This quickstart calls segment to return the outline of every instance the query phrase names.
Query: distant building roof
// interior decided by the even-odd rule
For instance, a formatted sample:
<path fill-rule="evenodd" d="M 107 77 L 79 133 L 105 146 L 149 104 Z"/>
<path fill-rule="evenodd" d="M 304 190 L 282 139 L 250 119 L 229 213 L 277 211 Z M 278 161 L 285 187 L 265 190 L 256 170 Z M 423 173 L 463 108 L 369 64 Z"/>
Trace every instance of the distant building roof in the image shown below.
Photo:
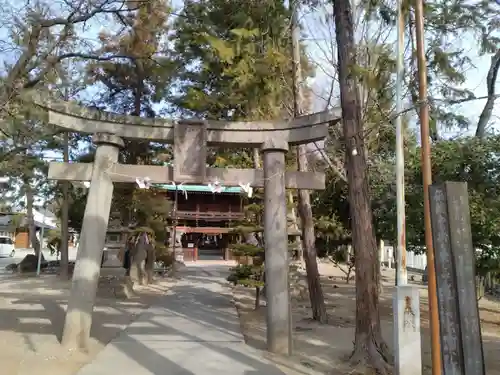
<path fill-rule="evenodd" d="M 206 185 L 183 185 L 183 190 L 187 192 L 205 192 L 212 193 L 211 189 Z M 243 192 L 243 189 L 240 187 L 223 187 L 221 192 L 216 194 L 224 193 L 233 194 L 238 194 Z M 157 188 L 169 191 L 176 191 L 176 185 L 170 184 L 153 184 Z M 173 166 L 173 160 L 163 163 L 164 166 Z M 209 167 L 208 163 L 206 167 Z M 179 191 L 183 191 L 180 188 Z"/>
<path fill-rule="evenodd" d="M 189 192 L 211 192 L 211 190 L 208 186 L 204 185 L 182 185 L 182 188 L 178 188 L 180 192 L 184 191 Z M 244 190 L 240 187 L 223 187 L 221 192 L 216 194 L 224 193 L 235 194 L 239 194 Z M 176 191 L 176 185 L 170 184 L 154 184 L 154 186 L 160 189 L 170 191 Z"/>

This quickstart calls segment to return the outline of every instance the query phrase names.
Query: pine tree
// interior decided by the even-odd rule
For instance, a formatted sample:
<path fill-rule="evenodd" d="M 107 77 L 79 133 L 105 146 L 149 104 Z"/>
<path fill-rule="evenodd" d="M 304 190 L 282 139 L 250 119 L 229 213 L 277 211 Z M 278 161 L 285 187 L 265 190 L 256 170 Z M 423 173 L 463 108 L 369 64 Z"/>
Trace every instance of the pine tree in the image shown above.
<path fill-rule="evenodd" d="M 100 34 L 101 47 L 98 53 L 115 57 L 107 61 L 97 61 L 88 65 L 87 69 L 90 82 L 105 88 L 93 105 L 99 108 L 113 110 L 114 112 L 146 117 L 156 117 L 158 107 L 166 96 L 170 86 L 172 71 L 167 47 L 168 21 L 171 9 L 164 0 L 154 0 L 141 3 L 137 10 L 135 2 L 130 4 L 133 10 L 118 19 L 122 26 L 117 33 L 109 33 L 103 30 Z M 136 187 L 130 184 L 116 184 L 113 206 L 120 214 L 121 221 L 125 226 L 141 219 L 133 216 L 135 211 L 137 217 L 136 197 L 138 194 L 147 201 L 156 198 L 156 206 L 161 207 L 164 203 L 154 191 L 147 197 L 148 193 L 136 193 Z M 128 164 L 150 164 L 159 163 L 157 156 L 164 151 L 163 146 L 144 141 L 126 140 L 125 147 L 120 155 L 121 162 Z M 154 224 L 157 229 L 161 226 Z M 158 239 L 164 236 L 158 235 Z"/>
<path fill-rule="evenodd" d="M 248 199 L 244 207 L 245 217 L 240 221 L 236 223 L 231 232 L 237 234 L 242 238 L 244 238 L 251 233 L 256 237 L 256 243 L 240 243 L 231 245 L 231 251 L 234 256 L 238 257 L 239 263 L 236 267 L 232 268 L 227 280 L 235 284 L 251 287 L 255 288 L 255 309 L 259 309 L 261 291 L 264 286 L 265 282 L 264 263 L 265 259 L 262 216 L 263 212 L 263 206 L 261 203 L 262 197 L 258 194 L 251 199 Z"/>
<path fill-rule="evenodd" d="M 204 118 L 235 120 L 253 120 L 278 118 L 291 115 L 292 102 L 291 55 L 289 44 L 289 13 L 284 1 L 209 0 L 199 1 L 190 0 L 185 2 L 181 15 L 175 22 L 175 33 L 173 37 L 178 68 L 179 91 L 171 100 L 185 113 Z M 305 62 L 303 68 L 306 77 L 310 72 L 310 66 Z"/>

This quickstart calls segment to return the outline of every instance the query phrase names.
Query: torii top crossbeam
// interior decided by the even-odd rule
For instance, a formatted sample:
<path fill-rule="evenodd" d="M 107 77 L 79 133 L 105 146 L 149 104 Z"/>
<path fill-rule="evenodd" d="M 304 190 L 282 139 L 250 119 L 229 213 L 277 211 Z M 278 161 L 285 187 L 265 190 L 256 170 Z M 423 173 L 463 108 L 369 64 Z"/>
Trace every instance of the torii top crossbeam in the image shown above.
<path fill-rule="evenodd" d="M 142 118 L 137 116 L 121 115 L 83 107 L 73 102 L 53 99 L 48 95 L 30 92 L 23 96 L 47 113 L 49 123 L 71 131 L 85 134 L 106 133 L 129 139 L 141 139 L 170 144 L 174 143 L 174 128 L 179 124 L 196 122 L 203 125 L 206 135 L 206 146 L 243 147 L 260 147 L 268 138 L 274 138 L 286 141 L 291 145 L 304 144 L 321 140 L 327 136 L 329 123 L 337 123 L 340 119 L 340 109 L 329 112 L 321 112 L 303 116 L 291 120 L 255 121 L 235 121 L 197 120 L 182 120 L 178 121 L 159 118 Z"/>

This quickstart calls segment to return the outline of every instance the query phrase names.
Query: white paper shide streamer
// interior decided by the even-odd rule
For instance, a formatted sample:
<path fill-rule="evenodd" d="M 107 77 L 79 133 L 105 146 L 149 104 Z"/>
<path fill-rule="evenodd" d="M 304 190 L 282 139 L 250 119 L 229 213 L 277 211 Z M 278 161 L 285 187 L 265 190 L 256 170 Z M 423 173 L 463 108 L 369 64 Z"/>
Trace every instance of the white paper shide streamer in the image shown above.
<path fill-rule="evenodd" d="M 246 194 L 247 194 L 248 198 L 251 198 L 253 194 L 253 189 L 250 185 L 249 183 L 244 184 L 240 182 L 239 185 Z"/>
<path fill-rule="evenodd" d="M 188 199 L 188 195 L 186 190 L 183 184 L 184 183 L 181 183 L 177 185 L 176 184 L 175 182 L 171 182 L 173 183 L 171 184 L 183 193 L 186 200 Z"/>
<path fill-rule="evenodd" d="M 212 193 L 220 193 L 225 189 L 217 179 L 215 182 L 207 184 L 210 189 Z"/>
<path fill-rule="evenodd" d="M 137 184 L 140 189 L 149 189 L 151 186 L 151 180 L 149 177 L 141 178 L 137 177 L 136 180 L 136 182 Z"/>

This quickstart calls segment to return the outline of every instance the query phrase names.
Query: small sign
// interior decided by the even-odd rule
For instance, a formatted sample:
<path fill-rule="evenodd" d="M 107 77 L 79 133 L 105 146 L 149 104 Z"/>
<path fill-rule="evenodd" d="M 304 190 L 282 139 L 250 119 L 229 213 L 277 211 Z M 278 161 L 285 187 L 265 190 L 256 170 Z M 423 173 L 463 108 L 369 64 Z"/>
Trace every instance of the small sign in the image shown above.
<path fill-rule="evenodd" d="M 188 243 L 187 247 L 190 248 L 194 248 L 194 243 Z"/>

